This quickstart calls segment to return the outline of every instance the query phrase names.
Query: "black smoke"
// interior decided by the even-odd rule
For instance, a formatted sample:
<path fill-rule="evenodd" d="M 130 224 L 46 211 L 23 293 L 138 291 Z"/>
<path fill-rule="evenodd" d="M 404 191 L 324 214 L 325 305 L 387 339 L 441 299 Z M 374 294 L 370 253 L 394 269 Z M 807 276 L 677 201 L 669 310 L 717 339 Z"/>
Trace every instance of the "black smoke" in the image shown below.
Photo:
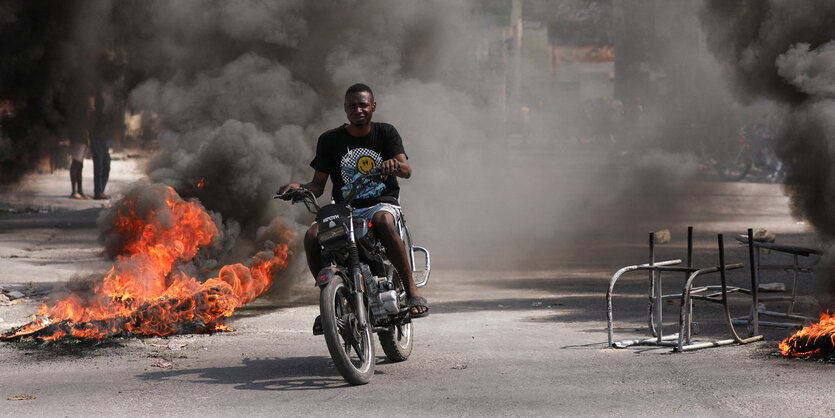
<path fill-rule="evenodd" d="M 572 245 L 572 233 L 599 226 L 630 225 L 637 216 L 656 221 L 655 212 L 676 213 L 674 192 L 694 175 L 698 164 L 676 154 L 682 146 L 655 147 L 684 136 L 675 128 L 670 136 L 657 133 L 660 118 L 648 109 L 632 129 L 640 133 L 633 142 L 661 151 L 626 154 L 605 165 L 618 170 L 583 170 L 579 182 L 565 175 L 577 172 L 552 163 L 534 167 L 512 159 L 513 151 L 503 127 L 510 109 L 505 109 L 505 54 L 501 28 L 486 28 L 477 8 L 489 2 L 436 0 L 417 2 L 339 0 L 335 2 L 245 0 L 185 2 L 135 0 L 60 3 L 7 3 L 0 15 L 28 21 L 16 30 L 32 27 L 37 13 L 50 14 L 61 34 L 49 37 L 43 27 L 34 39 L 13 35 L 19 51 L 49 50 L 43 68 L 60 69 L 62 76 L 40 77 L 32 100 L 54 104 L 52 97 L 67 95 L 68 86 L 87 84 L 64 81 L 79 78 L 106 85 L 114 98 L 122 97 L 128 110 L 154 120 L 158 145 L 144 170 L 151 182 L 173 186 L 184 198 L 197 198 L 209 210 L 240 226 L 240 237 L 250 237 L 276 217 L 297 219 L 299 231 L 310 221 L 306 213 L 270 199 L 280 184 L 309 181 L 317 135 L 344 122 L 341 104 L 346 86 L 361 81 L 373 87 L 379 107 L 374 119 L 392 123 L 399 129 L 416 175 L 403 184 L 402 201 L 420 244 L 458 258 L 466 253 L 519 253 L 522 257 L 560 240 Z M 555 109 L 578 109 L 582 105 L 555 95 L 552 108 L 543 110 L 542 142 L 558 150 L 563 133 L 584 130 L 583 123 Z M 75 118 L 64 104 L 48 107 L 55 116 L 47 127 L 52 135 L 34 135 L 25 151 L 32 158 L 50 148 Z M 693 51 L 671 44 L 651 49 L 684 66 L 699 58 Z M 692 19 L 694 4 L 680 1 L 674 4 Z M 703 102 L 713 102 L 713 89 L 702 85 Z M 668 85 L 678 84 L 671 69 Z M 248 252 L 236 247 L 230 254 L 239 255 Z M 656 108 L 676 107 L 668 103 L 657 103 Z M 450 231 L 469 231 L 451 237 Z"/>
<path fill-rule="evenodd" d="M 797 2 L 788 0 L 748 1 L 711 0 L 706 2 L 701 16 L 710 48 L 722 61 L 740 96 L 748 100 L 763 99 L 773 100 L 788 108 L 788 117 L 779 136 L 778 153 L 787 166 L 786 190 L 791 197 L 794 213 L 799 218 L 806 219 L 826 238 L 835 238 L 835 154 L 831 151 L 835 140 L 835 39 L 835 3 L 825 0 Z"/>
<path fill-rule="evenodd" d="M 45 1 L 9 0 L 0 4 L 0 75 L 0 101 L 6 109 L 0 117 L 0 184 L 13 183 L 36 168 L 44 157 L 49 156 L 53 161 L 68 158 L 59 150 L 59 143 L 83 129 L 87 99 L 97 87 L 111 90 L 119 75 L 113 40 L 113 11 L 109 1 Z"/>
<path fill-rule="evenodd" d="M 195 3 L 158 1 L 131 4 L 133 17 L 125 26 L 132 34 L 125 49 L 143 74 L 129 94 L 129 106 L 157 116 L 162 128 L 158 135 L 160 150 L 145 167 L 151 181 L 170 185 L 182 193 L 197 197 L 209 209 L 241 223 L 242 236 L 248 236 L 277 216 L 291 214 L 289 206 L 270 200 L 277 187 L 288 182 L 308 182 L 313 174 L 309 166 L 319 134 L 344 122 L 341 106 L 345 88 L 356 82 L 367 82 L 374 88 L 378 105 L 377 120 L 394 123 L 407 141 L 407 151 L 426 182 L 440 181 L 445 177 L 434 177 L 425 166 L 429 161 L 442 167 L 444 161 L 435 154 L 439 144 L 451 145 L 482 135 L 475 120 L 488 117 L 475 114 L 467 96 L 453 87 L 468 76 L 462 68 L 462 45 L 467 45 L 470 10 L 467 2 L 440 2 L 394 4 L 384 1 L 344 1 L 333 3 L 294 1 L 267 2 L 237 1 Z M 117 8 L 129 7 L 115 2 Z"/>
<path fill-rule="evenodd" d="M 787 166 L 785 189 L 790 198 L 794 216 L 808 221 L 825 240 L 835 238 L 835 116 L 835 24 L 835 3 L 825 0 L 804 1 L 772 0 L 755 2 L 710 0 L 706 1 L 701 20 L 706 28 L 711 49 L 722 60 L 741 97 L 751 100 L 759 98 L 774 100 L 787 109 L 787 116 L 778 138 L 777 154 Z M 821 300 L 821 309 L 829 308 L 835 293 L 835 276 L 832 269 L 835 264 L 835 253 L 831 248 L 818 270 L 818 278 L 828 287 L 830 300 Z"/>
<path fill-rule="evenodd" d="M 194 2 L 92 0 L 57 2 L 20 0 L 0 4 L 0 37 L 4 46 L 0 56 L 0 100 L 12 103 L 13 117 L 3 118 L 0 144 L 1 183 L 12 183 L 33 170 L 44 155 L 67 159 L 58 152 L 59 143 L 84 130 L 87 98 L 95 88 L 107 92 L 115 114 L 124 109 L 156 119 L 160 151 L 145 168 L 151 180 L 173 186 L 182 194 L 200 199 L 209 209 L 239 221 L 252 232 L 286 210 L 268 200 L 281 182 L 307 181 L 316 135 L 343 122 L 339 112 L 344 87 L 358 81 L 370 82 L 383 100 L 408 102 L 411 95 L 427 92 L 440 102 L 454 106 L 461 96 L 432 81 L 468 77 L 456 64 L 462 54 L 454 39 L 467 40 L 468 3 L 393 4 L 383 1 L 324 3 L 292 0 L 269 2 L 243 0 Z M 434 137 L 439 140 L 460 133 L 460 115 L 428 115 L 444 125 Z M 419 144 L 409 150 L 420 157 Z M 467 118 L 468 109 L 458 111 Z"/>
<path fill-rule="evenodd" d="M 0 124 L 0 183 L 11 183 L 36 167 L 39 158 L 56 145 L 67 116 L 69 104 L 67 87 L 73 79 L 71 72 L 61 66 L 67 47 L 71 24 L 67 17 L 73 8 L 73 1 L 57 3 L 52 7 L 44 7 L 46 2 L 33 2 L 21 0 L 4 2 L 0 6 L 0 43 L 3 47 L 0 51 L 0 100 L 11 108 L 1 117 Z"/>

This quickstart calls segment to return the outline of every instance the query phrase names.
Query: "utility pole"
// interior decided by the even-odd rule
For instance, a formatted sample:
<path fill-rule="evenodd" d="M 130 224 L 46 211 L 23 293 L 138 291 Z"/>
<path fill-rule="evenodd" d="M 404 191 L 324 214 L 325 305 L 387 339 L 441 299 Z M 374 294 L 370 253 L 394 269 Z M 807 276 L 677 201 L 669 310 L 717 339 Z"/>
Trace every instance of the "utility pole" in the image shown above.
<path fill-rule="evenodd" d="M 522 0 L 512 0 L 510 22 L 511 33 L 510 56 L 510 61 L 508 77 L 508 103 L 515 114 L 518 111 L 521 99 L 521 56 L 523 29 L 522 10 Z"/>

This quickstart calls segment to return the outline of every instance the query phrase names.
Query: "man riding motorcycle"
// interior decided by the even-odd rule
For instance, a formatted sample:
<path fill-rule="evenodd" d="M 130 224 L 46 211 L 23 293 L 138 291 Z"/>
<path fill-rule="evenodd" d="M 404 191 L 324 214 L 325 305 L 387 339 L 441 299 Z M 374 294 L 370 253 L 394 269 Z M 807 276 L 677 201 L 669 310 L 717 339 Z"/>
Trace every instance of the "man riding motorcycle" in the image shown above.
<path fill-rule="evenodd" d="M 316 154 L 310 165 L 315 171 L 312 180 L 307 184 L 290 183 L 278 189 L 277 194 L 281 195 L 288 190 L 302 188 L 309 190 L 317 197 L 322 196 L 329 176 L 332 183 L 332 196 L 335 202 L 341 202 L 350 191 L 352 181 L 375 167 L 380 167 L 384 181 L 380 186 L 357 197 L 353 204 L 355 216 L 371 219 L 372 227 L 385 248 L 387 255 L 400 277 L 404 279 L 411 318 L 427 317 L 429 309 L 426 299 L 421 296 L 414 282 L 407 251 L 399 233 L 396 222 L 400 217 L 398 177 L 406 179 L 411 176 L 412 170 L 405 153 L 400 135 L 392 125 L 370 121 L 377 106 L 371 89 L 366 84 L 354 84 L 346 90 L 344 108 L 349 123 L 323 133 L 318 139 Z M 304 243 L 308 266 L 314 277 L 321 269 L 321 247 L 317 239 L 318 226 L 315 222 L 305 234 Z M 318 317 L 313 329 L 320 325 Z"/>

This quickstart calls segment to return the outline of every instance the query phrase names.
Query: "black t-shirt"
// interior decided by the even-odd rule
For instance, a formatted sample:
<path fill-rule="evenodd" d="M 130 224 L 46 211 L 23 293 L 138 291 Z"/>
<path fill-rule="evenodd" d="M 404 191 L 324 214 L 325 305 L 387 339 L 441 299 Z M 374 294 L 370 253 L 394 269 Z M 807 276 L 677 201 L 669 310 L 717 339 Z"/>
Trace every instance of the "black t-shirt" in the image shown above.
<path fill-rule="evenodd" d="M 351 182 L 352 176 L 355 172 L 364 173 L 399 154 L 405 154 L 400 135 L 392 125 L 384 123 L 371 122 L 371 130 L 368 135 L 361 137 L 354 137 L 347 130 L 347 124 L 323 133 L 318 139 L 316 155 L 310 165 L 314 169 L 328 174 L 333 185 L 332 192 L 333 199 L 337 202 L 343 201 L 345 195 L 342 189 L 345 184 Z M 380 203 L 398 204 L 399 186 L 396 176 L 388 176 L 384 183 L 385 187 L 378 196 L 354 200 L 352 206 L 356 208 L 364 208 Z"/>

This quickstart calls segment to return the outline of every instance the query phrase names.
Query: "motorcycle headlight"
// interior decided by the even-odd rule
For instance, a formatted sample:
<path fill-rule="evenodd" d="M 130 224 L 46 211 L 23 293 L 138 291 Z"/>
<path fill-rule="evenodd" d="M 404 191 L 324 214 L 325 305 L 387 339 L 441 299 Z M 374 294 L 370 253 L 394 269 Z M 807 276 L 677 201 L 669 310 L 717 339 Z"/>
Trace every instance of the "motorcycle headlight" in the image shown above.
<path fill-rule="evenodd" d="M 317 237 L 319 242 L 322 243 L 330 241 L 346 236 L 347 232 L 344 226 L 340 225 L 339 226 L 320 232 Z"/>

